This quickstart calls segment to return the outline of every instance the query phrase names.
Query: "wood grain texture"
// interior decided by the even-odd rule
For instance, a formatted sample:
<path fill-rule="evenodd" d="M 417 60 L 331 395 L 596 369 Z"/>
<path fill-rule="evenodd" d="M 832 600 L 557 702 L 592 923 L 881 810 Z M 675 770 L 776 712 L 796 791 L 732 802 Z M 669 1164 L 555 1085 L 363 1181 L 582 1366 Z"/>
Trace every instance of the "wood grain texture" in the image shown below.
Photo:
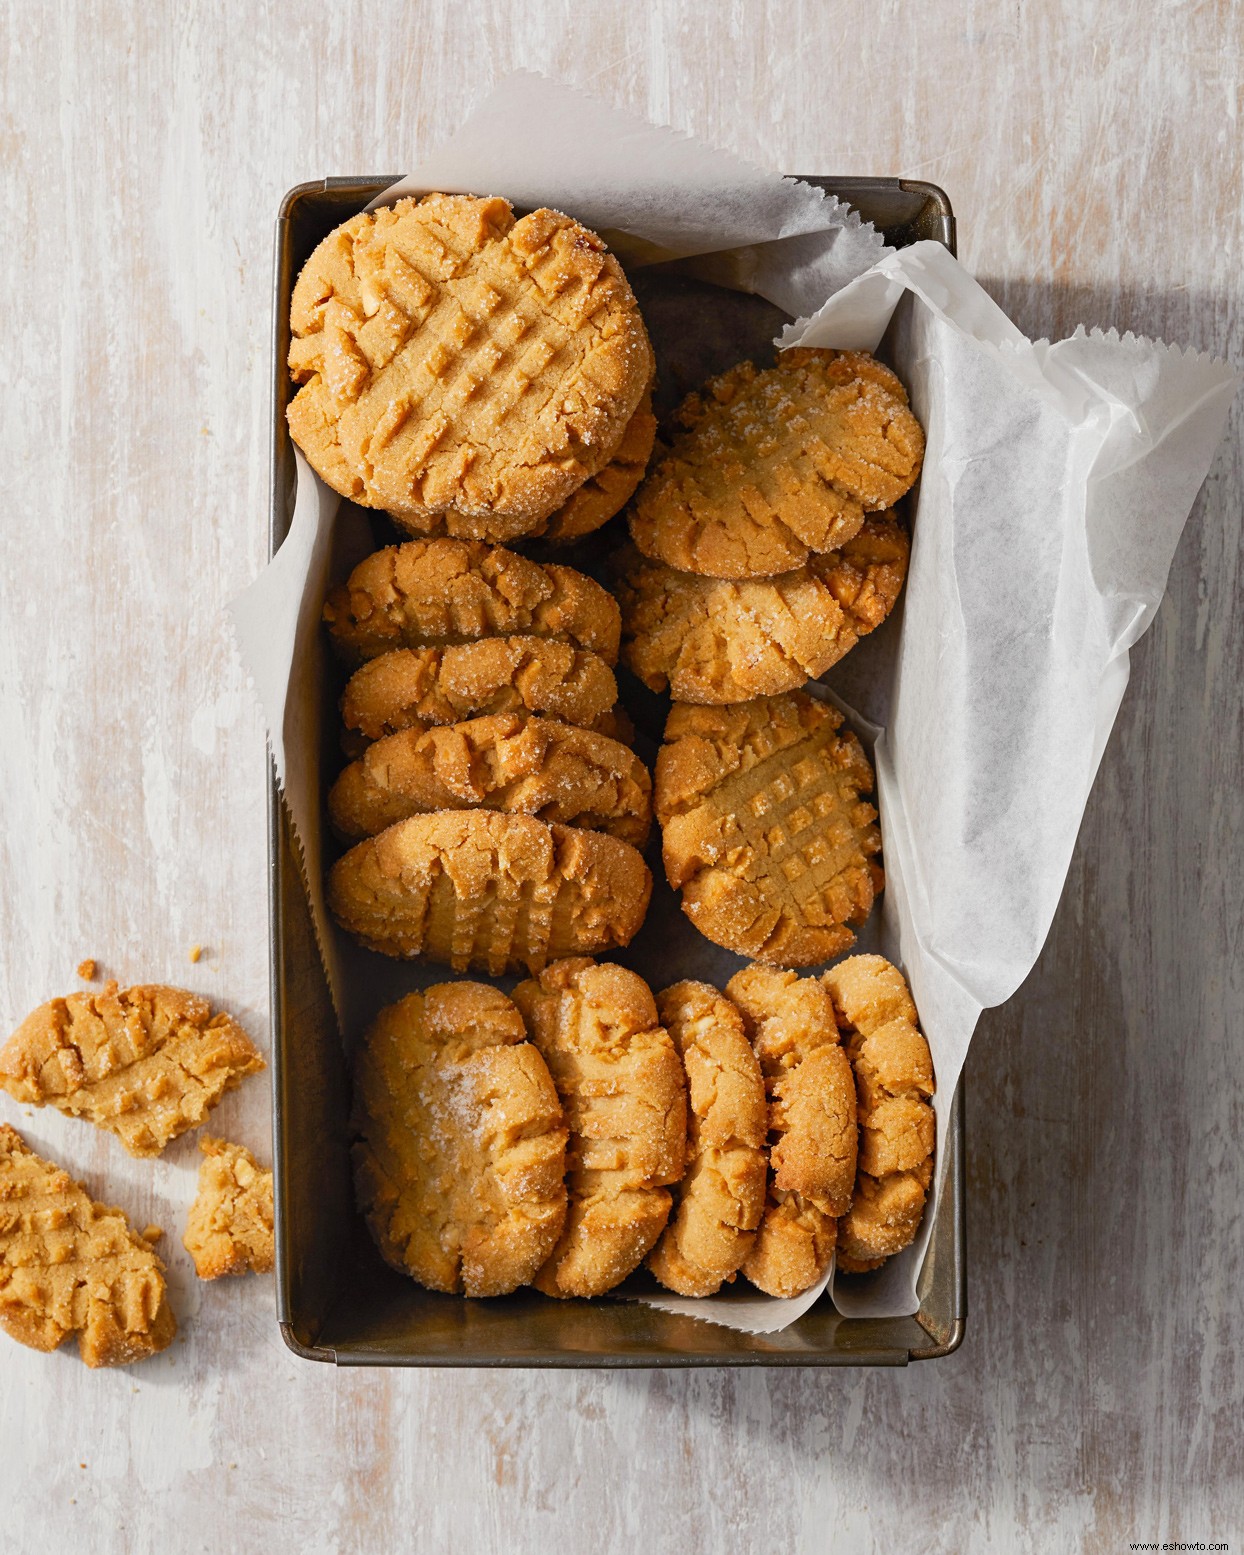
<path fill-rule="evenodd" d="M 265 552 L 266 396 L 272 219 L 284 188 L 314 175 L 399 170 L 510 68 L 538 68 L 777 168 L 914 176 L 943 183 L 958 210 L 961 257 L 1033 336 L 1110 323 L 1244 359 L 1240 132 L 1244 13 L 1229 1 L 1198 3 L 736 3 L 250 3 L 155 8 L 23 0 L 0 18 L 0 167 L 9 239 L 0 428 L 8 517 L 0 553 L 0 1011 L 8 1025 L 73 979 L 86 954 L 119 978 L 184 980 L 266 1031 L 264 732 L 222 629 L 220 607 L 260 569 Z M 5 1552 L 196 1550 L 598 1550 L 1122 1551 L 1132 1539 L 1244 1539 L 1244 1240 L 1241 1217 L 1244 1062 L 1241 521 L 1244 481 L 1238 409 L 1176 556 L 1168 597 L 1140 647 L 1048 947 L 1021 994 L 983 1021 L 969 1066 L 970 1329 L 956 1357 L 894 1374 L 336 1373 L 295 1360 L 280 1344 L 267 1280 L 195 1286 L 179 1242 L 197 1151 L 183 1139 L 153 1169 L 79 1124 L 6 1106 L 3 1114 L 136 1217 L 164 1224 L 183 1336 L 166 1357 L 111 1375 L 5 1344 L 0 1374 L 0 1487 Z M 268 1093 L 254 1081 L 222 1105 L 217 1128 L 268 1157 Z"/>

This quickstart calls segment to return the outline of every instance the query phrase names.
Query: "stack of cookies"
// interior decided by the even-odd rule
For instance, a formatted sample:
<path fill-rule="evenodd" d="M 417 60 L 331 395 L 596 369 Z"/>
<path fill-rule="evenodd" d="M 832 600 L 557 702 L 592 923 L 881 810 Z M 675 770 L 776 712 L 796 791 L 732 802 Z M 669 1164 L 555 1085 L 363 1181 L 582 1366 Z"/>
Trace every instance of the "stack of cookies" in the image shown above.
<path fill-rule="evenodd" d="M 329 903 L 339 922 L 369 947 L 394 956 L 424 955 L 462 970 L 473 966 L 493 974 L 537 969 L 553 958 L 627 944 L 643 920 L 652 880 L 640 854 L 651 824 L 651 782 L 646 767 L 622 740 L 627 725 L 615 705 L 620 611 L 608 592 L 585 575 L 557 563 L 540 564 L 487 542 L 440 538 L 408 541 L 368 556 L 327 600 L 323 615 L 338 654 L 357 665 L 341 701 L 347 737 L 357 754 L 328 794 L 329 817 L 342 838 L 356 843 L 331 869 Z"/>
<path fill-rule="evenodd" d="M 561 542 L 591 532 L 621 508 L 644 473 L 656 429 L 649 400 L 655 362 L 642 318 L 625 274 L 597 235 L 560 213 L 542 208 L 518 220 L 505 199 L 432 194 L 357 216 L 327 236 L 309 258 L 292 292 L 289 367 L 300 387 L 287 410 L 291 435 L 326 484 L 362 506 L 384 510 L 411 534 L 498 541 L 538 536 Z"/>
<path fill-rule="evenodd" d="M 632 542 L 616 562 L 626 664 L 653 690 L 671 690 L 674 700 L 657 769 L 656 798 L 668 878 L 700 932 L 731 950 L 780 966 L 815 965 L 849 948 L 881 884 L 876 810 L 866 800 L 874 779 L 863 751 L 836 712 L 798 689 L 823 673 L 888 616 L 905 578 L 910 542 L 894 508 L 918 476 L 925 440 L 895 374 L 865 353 L 794 349 L 765 371 L 743 362 L 689 397 L 629 513 Z"/>
<path fill-rule="evenodd" d="M 549 1296 L 590 1298 L 608 1292 L 644 1263 L 663 1286 L 686 1296 L 710 1296 L 741 1272 L 761 1291 L 784 1298 L 802 1293 L 823 1278 L 835 1249 L 847 1270 L 872 1269 L 914 1239 L 932 1174 L 932 1067 L 902 975 L 880 957 L 855 957 L 818 981 L 754 964 L 731 979 L 724 995 L 708 984 L 682 981 L 655 998 L 635 972 L 577 957 L 551 964 L 508 997 L 488 985 L 462 982 L 429 988 L 383 1011 L 363 1040 L 356 1065 L 355 1162 L 359 1200 L 385 1260 L 431 1289 L 476 1297 L 503 1294 L 529 1283 Z"/>
<path fill-rule="evenodd" d="M 315 248 L 292 295 L 290 369 L 300 386 L 287 411 L 291 434 L 325 482 L 361 506 L 382 509 L 417 539 L 373 554 L 328 601 L 324 612 L 336 649 L 359 666 L 342 701 L 350 764 L 329 794 L 329 816 L 340 837 L 356 844 L 331 871 L 330 905 L 341 923 L 372 949 L 494 972 L 537 969 L 552 957 L 625 945 L 643 920 L 652 882 L 640 856 L 651 820 L 650 775 L 626 744 L 629 726 L 615 707 L 620 611 L 608 592 L 572 568 L 526 560 L 497 543 L 533 538 L 556 544 L 591 533 L 624 505 L 644 472 L 655 434 L 650 392 L 655 361 L 640 312 L 621 268 L 596 235 L 550 209 L 517 219 L 505 199 L 434 194 L 354 217 Z"/>

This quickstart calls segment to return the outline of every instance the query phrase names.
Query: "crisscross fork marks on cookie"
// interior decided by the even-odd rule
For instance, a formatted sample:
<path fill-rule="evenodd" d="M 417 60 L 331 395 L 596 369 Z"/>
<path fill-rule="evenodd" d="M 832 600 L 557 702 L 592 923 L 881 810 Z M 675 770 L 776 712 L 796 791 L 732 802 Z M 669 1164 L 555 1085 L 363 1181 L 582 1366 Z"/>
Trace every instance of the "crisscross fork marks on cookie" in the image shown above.
<path fill-rule="evenodd" d="M 722 786 L 719 802 L 735 814 L 743 842 L 733 843 L 726 857 L 746 847 L 758 862 L 751 866 L 785 882 L 795 916 L 805 922 L 840 922 L 859 902 L 852 872 L 858 869 L 858 833 L 876 819 L 876 811 L 866 801 L 851 800 L 862 775 L 854 763 L 845 766 L 837 750 L 829 748 L 835 734 L 828 728 L 796 748 L 775 753 L 750 772 Z"/>
<path fill-rule="evenodd" d="M 556 563 L 540 564 L 503 547 L 449 538 L 410 541 L 372 553 L 353 569 L 346 584 L 330 591 L 322 614 L 338 653 L 354 663 L 403 647 L 456 646 L 490 637 L 517 633 L 560 640 L 599 654 L 609 664 L 616 663 L 621 615 L 616 601 L 601 585 L 574 569 Z"/>
<path fill-rule="evenodd" d="M 896 601 L 906 574 L 910 544 L 905 531 L 890 513 L 867 518 L 859 532 L 837 551 L 811 557 L 805 566 L 771 577 L 735 581 L 691 575 L 641 557 L 633 547 L 625 547 L 614 561 L 626 637 L 625 656 L 628 666 L 654 691 L 669 687 L 677 700 L 721 704 L 789 691 L 822 674 L 884 620 Z"/>
<path fill-rule="evenodd" d="M 121 1210 L 98 1204 L 64 1170 L 34 1154 L 12 1127 L 0 1124 L 0 1326 L 21 1343 L 43 1351 L 55 1350 L 70 1333 L 77 1334 L 81 1356 L 89 1367 L 126 1364 L 163 1350 L 173 1339 L 177 1326 L 167 1300 L 163 1265 L 147 1242 L 134 1233 Z"/>
<path fill-rule="evenodd" d="M 871 861 L 881 846 L 874 809 L 860 794 L 872 786 L 872 772 L 853 734 L 839 734 L 840 714 L 803 693 L 720 707 L 675 703 L 667 723 L 665 744 L 657 759 L 655 806 L 663 829 L 663 855 L 669 884 L 683 892 L 683 907 L 702 932 L 719 944 L 776 965 L 810 965 L 848 948 L 854 937 L 848 926 L 864 920 L 881 877 Z"/>
<path fill-rule="evenodd" d="M 47 1002 L 26 1019 L 0 1051 L 0 1086 L 24 1104 L 53 1107 L 115 1133 L 133 1156 L 157 1155 L 172 1139 L 202 1122 L 224 1094 L 248 1075 L 263 1069 L 264 1061 L 241 1027 L 223 1012 L 213 1015 L 208 1001 L 186 991 L 155 984 L 121 989 L 112 980 L 99 992 L 79 992 Z"/>
<path fill-rule="evenodd" d="M 290 429 L 320 474 L 347 497 L 388 510 L 415 532 L 439 529 L 476 538 L 505 539 L 532 532 L 612 457 L 652 372 L 652 353 L 633 296 L 620 268 L 596 237 L 557 212 L 537 211 L 517 222 L 504 200 L 431 195 L 357 218 L 321 243 L 294 287 L 290 370 L 304 384 L 289 408 Z"/>
<path fill-rule="evenodd" d="M 331 869 L 328 902 L 337 920 L 368 947 L 399 958 L 423 954 L 464 971 L 470 965 L 492 973 L 537 969 L 555 957 L 595 952 L 629 942 L 644 918 L 652 880 L 637 850 L 608 835 L 493 811 L 443 811 L 403 821 L 350 850 Z"/>

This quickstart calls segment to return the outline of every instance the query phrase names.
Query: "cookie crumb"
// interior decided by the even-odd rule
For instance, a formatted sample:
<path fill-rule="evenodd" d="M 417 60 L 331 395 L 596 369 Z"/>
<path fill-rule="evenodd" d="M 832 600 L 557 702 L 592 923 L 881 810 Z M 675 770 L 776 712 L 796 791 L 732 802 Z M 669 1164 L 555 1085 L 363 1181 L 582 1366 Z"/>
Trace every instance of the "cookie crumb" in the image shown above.
<path fill-rule="evenodd" d="M 142 1239 L 152 1245 L 154 1245 L 160 1241 L 164 1234 L 162 1228 L 153 1224 L 148 1224 L 142 1232 Z"/>
<path fill-rule="evenodd" d="M 195 944 L 190 948 L 189 955 L 189 961 L 192 963 L 199 963 L 203 953 L 203 948 L 200 944 Z"/>
<path fill-rule="evenodd" d="M 78 977 L 89 982 L 96 979 L 98 972 L 97 961 L 92 958 L 86 958 L 79 963 L 76 970 Z"/>

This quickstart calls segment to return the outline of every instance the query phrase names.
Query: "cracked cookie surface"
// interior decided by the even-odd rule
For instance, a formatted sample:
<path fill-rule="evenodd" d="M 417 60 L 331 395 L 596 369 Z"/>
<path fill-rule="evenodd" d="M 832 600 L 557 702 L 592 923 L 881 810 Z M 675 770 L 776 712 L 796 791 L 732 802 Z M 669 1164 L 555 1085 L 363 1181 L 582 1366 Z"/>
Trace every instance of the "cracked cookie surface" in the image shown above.
<path fill-rule="evenodd" d="M 661 1284 L 685 1296 L 711 1296 L 738 1271 L 751 1248 L 764 1209 L 766 1182 L 766 1096 L 760 1065 L 746 1035 L 742 1016 L 733 1003 L 709 984 L 684 980 L 664 990 L 657 998 L 658 1013 L 682 1060 L 688 1083 L 688 1145 L 686 1174 L 674 1188 L 674 1205 L 669 1222 L 646 1263 Z"/>
<path fill-rule="evenodd" d="M 287 409 L 291 435 L 329 486 L 364 506 L 386 509 L 414 533 L 437 529 L 468 538 L 508 539 L 533 532 L 611 459 L 652 378 L 653 356 L 642 319 L 622 269 L 597 236 L 562 214 L 542 208 L 518 220 L 504 199 L 433 194 L 356 216 L 325 238 L 309 258 L 292 291 L 289 368 L 300 387 Z"/>
<path fill-rule="evenodd" d="M 409 729 L 376 742 L 342 772 L 328 795 L 329 815 L 338 832 L 350 838 L 373 835 L 414 814 L 480 807 L 603 831 L 642 849 L 647 839 L 651 818 L 651 781 L 646 768 L 632 751 L 608 737 L 550 719 L 502 713 L 420 733 Z"/>
<path fill-rule="evenodd" d="M 846 1273 L 873 1269 L 913 1241 L 922 1218 L 933 1169 L 935 1118 L 929 1099 L 936 1091 L 929 1043 L 918 1028 L 916 1007 L 900 970 L 880 955 L 850 957 L 823 974 L 822 981 L 831 997 L 852 1064 L 858 1100 L 860 1139 L 858 1171 L 852 1204 L 838 1226 L 840 1265 Z"/>
<path fill-rule="evenodd" d="M 355 1061 L 355 1181 L 361 1209 L 385 1260 L 430 1289 L 480 1298 L 508 1293 L 531 1279 L 556 1242 L 566 1217 L 567 1193 L 563 1179 L 567 1137 L 561 1106 L 545 1061 L 530 1041 L 515 1003 L 498 990 L 472 981 L 436 985 L 383 1009 L 363 1039 Z"/>
<path fill-rule="evenodd" d="M 832 1001 L 818 980 L 754 964 L 732 977 L 726 991 L 741 1011 L 764 1076 L 768 1105 L 770 1183 L 761 1230 L 742 1270 L 749 1280 L 770 1295 L 793 1296 L 810 1287 L 824 1274 L 835 1245 L 835 1219 L 849 1207 L 855 1182 L 857 1158 L 857 1104 L 849 1059 L 840 1045 Z"/>
<path fill-rule="evenodd" d="M 669 1035 L 661 1025 L 652 992 L 637 974 L 618 966 L 575 957 L 549 965 L 537 978 L 520 984 L 513 993 L 532 1039 L 546 1059 L 565 1112 L 570 1134 L 567 1163 L 570 1203 L 564 1232 L 532 1283 L 548 1296 L 589 1297 L 605 1293 L 638 1267 L 665 1226 L 672 1200 L 667 1186 L 682 1177 L 686 1146 L 686 1088 L 682 1065 Z"/>
<path fill-rule="evenodd" d="M 914 484 L 923 458 L 924 437 L 897 376 L 867 353 L 798 348 L 780 353 L 776 366 L 759 371 L 750 361 L 737 365 L 685 400 L 675 416 L 678 429 L 636 497 L 629 516 L 632 539 L 643 554 L 685 572 L 732 579 L 767 577 L 801 567 L 812 554 L 838 550 L 857 533 L 867 513 L 893 506 Z"/>
<path fill-rule="evenodd" d="M 620 608 L 607 590 L 574 569 L 554 563 L 540 564 L 505 548 L 447 538 L 407 542 L 377 551 L 355 566 L 346 584 L 330 591 L 322 614 L 335 647 L 344 658 L 357 663 L 400 648 L 444 647 L 490 637 L 520 634 L 558 640 L 599 654 L 609 665 L 616 664 L 620 631 Z"/>
<path fill-rule="evenodd" d="M 413 817 L 354 847 L 331 867 L 327 902 L 339 924 L 369 948 L 397 958 L 422 954 L 462 971 L 471 966 L 495 976 L 508 971 L 536 971 L 559 957 L 591 954 L 628 943 L 644 919 L 653 882 L 640 854 L 630 845 L 603 834 L 493 811 L 451 811 Z"/>
<path fill-rule="evenodd" d="M 133 1156 L 158 1155 L 173 1138 L 202 1123 L 226 1091 L 265 1067 L 264 1060 L 242 1028 L 224 1012 L 213 1015 L 208 1001 L 190 992 L 161 985 L 140 985 L 122 990 L 112 981 L 99 992 L 78 992 L 46 1003 L 27 1017 L 0 1051 L 0 1086 L 21 1103 L 53 1106 L 68 1115 L 82 1118 L 116 1135 Z"/>
<path fill-rule="evenodd" d="M 189 1211 L 183 1245 L 191 1255 L 199 1279 L 208 1280 L 251 1272 L 270 1273 L 275 1263 L 274 1228 L 273 1172 L 261 1167 L 246 1147 L 206 1135 L 199 1144 L 205 1158 L 200 1167 L 195 1198 Z"/>
<path fill-rule="evenodd" d="M 657 427 L 649 389 L 625 430 L 622 439 L 609 462 L 598 472 L 587 480 L 539 530 L 540 536 L 551 543 L 566 543 L 599 529 L 626 505 L 643 477 L 653 450 Z"/>
<path fill-rule="evenodd" d="M 408 729 L 452 724 L 471 717 L 507 713 L 543 713 L 586 728 L 611 711 L 618 695 L 614 672 L 599 654 L 561 642 L 522 635 L 490 638 L 452 646 L 394 650 L 367 661 L 351 676 L 341 700 L 344 726 L 371 741 Z"/>
<path fill-rule="evenodd" d="M 625 664 L 653 691 L 668 689 L 679 701 L 718 704 L 783 693 L 820 676 L 886 618 L 901 592 L 911 548 L 907 533 L 891 514 L 868 518 L 855 536 L 836 551 L 812 558 L 807 565 L 772 577 L 734 581 L 695 576 L 644 558 L 632 547 L 623 548 L 614 564 L 623 619 Z"/>
<path fill-rule="evenodd" d="M 838 711 L 801 691 L 721 708 L 674 703 L 655 768 L 654 797 L 668 882 L 682 893 L 683 910 L 705 937 L 740 954 L 778 966 L 814 965 L 846 950 L 854 941 L 853 926 L 865 921 L 883 878 L 874 857 L 881 849 L 876 810 L 861 796 L 873 787 L 873 773 L 855 735 L 842 729 Z"/>
<path fill-rule="evenodd" d="M 165 1350 L 177 1331 L 167 1295 L 163 1264 L 147 1241 L 132 1230 L 122 1210 L 97 1203 L 66 1171 L 32 1152 L 14 1128 L 0 1124 L 0 1326 L 16 1341 L 43 1352 L 55 1351 L 69 1335 L 76 1335 L 82 1360 L 90 1367 L 125 1365 Z"/>

